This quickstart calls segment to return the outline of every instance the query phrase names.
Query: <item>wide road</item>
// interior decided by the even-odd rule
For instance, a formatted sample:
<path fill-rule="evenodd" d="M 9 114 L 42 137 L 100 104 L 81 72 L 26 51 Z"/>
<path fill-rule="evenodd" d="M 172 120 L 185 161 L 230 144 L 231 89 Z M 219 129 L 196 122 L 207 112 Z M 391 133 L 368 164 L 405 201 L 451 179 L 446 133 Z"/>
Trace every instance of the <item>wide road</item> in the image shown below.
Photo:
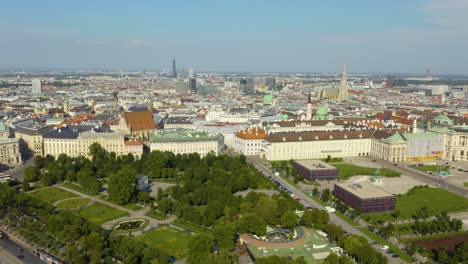
<path fill-rule="evenodd" d="M 34 159 L 32 158 L 31 158 L 25 162 L 26 163 L 20 165 L 12 170 L 4 172 L 5 175 L 9 175 L 13 178 L 15 178 L 22 182 L 24 174 L 24 171 L 26 168 L 34 165 Z"/>
<path fill-rule="evenodd" d="M 427 184 L 437 186 L 446 187 L 446 190 L 463 196 L 468 197 L 468 189 L 464 188 L 442 178 L 423 172 L 417 170 L 409 167 L 407 164 L 399 164 L 395 166 L 391 163 L 381 160 L 376 160 L 377 163 L 383 167 L 391 169 L 396 171 L 402 174 L 413 178 L 423 182 Z"/>
<path fill-rule="evenodd" d="M 275 176 L 268 167 L 264 165 L 261 161 L 261 159 L 255 156 L 247 156 L 247 162 L 252 164 L 262 169 L 264 175 L 268 177 L 270 176 L 275 178 L 282 186 L 291 191 L 294 196 L 301 199 L 300 203 L 307 207 L 312 207 L 321 209 L 325 208 L 320 204 L 311 198 L 306 194 L 279 176 Z M 363 233 L 333 213 L 329 213 L 330 219 L 331 222 L 342 227 L 344 231 L 365 237 L 372 244 L 374 241 Z M 399 258 L 394 258 L 389 254 L 379 249 L 379 245 L 373 245 L 375 249 L 383 253 L 387 258 L 389 263 L 405 263 Z"/>
<path fill-rule="evenodd" d="M 2 251 L 2 256 L 10 261 L 4 263 L 24 263 L 31 264 L 42 263 L 38 258 L 34 256 L 32 252 L 27 248 L 15 242 L 11 239 L 6 237 L 0 239 L 0 251 Z M 21 260 L 18 256 L 24 256 Z"/>

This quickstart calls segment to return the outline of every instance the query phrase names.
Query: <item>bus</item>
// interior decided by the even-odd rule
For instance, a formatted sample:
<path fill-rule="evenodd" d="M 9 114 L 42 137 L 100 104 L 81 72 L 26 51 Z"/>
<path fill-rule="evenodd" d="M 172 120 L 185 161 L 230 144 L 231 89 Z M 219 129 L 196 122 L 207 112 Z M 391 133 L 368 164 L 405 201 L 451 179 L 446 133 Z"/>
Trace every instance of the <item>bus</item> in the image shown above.
<path fill-rule="evenodd" d="M 41 249 L 35 249 L 34 251 L 34 255 L 39 258 L 42 262 L 50 264 L 65 264 L 65 263 L 54 256 Z"/>

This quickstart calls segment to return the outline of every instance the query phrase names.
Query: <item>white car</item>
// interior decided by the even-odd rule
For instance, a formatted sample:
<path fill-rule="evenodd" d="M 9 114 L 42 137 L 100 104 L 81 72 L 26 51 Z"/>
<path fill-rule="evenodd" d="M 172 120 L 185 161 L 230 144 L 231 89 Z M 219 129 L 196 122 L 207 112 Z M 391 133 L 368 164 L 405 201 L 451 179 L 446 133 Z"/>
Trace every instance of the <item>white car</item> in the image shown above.
<path fill-rule="evenodd" d="M 379 248 L 382 250 L 387 250 L 390 248 L 386 245 L 383 245 Z"/>

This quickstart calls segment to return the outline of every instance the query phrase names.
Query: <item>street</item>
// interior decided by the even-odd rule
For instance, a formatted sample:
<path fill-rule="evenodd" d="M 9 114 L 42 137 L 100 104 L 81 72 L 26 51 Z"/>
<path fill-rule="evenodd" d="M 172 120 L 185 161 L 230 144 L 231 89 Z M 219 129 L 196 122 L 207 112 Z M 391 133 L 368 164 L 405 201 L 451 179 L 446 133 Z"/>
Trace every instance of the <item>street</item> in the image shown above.
<path fill-rule="evenodd" d="M 463 196 L 468 198 L 468 189 L 464 188 L 465 187 L 458 186 L 451 182 L 439 177 L 432 175 L 407 167 L 407 164 L 399 164 L 396 166 L 388 162 L 381 160 L 376 160 L 376 163 L 380 165 L 384 168 L 388 168 L 396 171 L 404 175 L 414 178 L 418 180 L 434 186 L 446 186 L 447 188 L 446 190 Z"/>
<path fill-rule="evenodd" d="M 301 203 L 306 207 L 313 207 L 323 209 L 325 208 L 320 204 L 298 189 L 279 176 L 275 176 L 268 167 L 262 164 L 260 158 L 253 156 L 247 156 L 247 162 L 248 162 L 262 169 L 265 176 L 270 176 L 275 178 L 283 186 L 290 191 L 297 197 L 301 199 L 300 203 Z M 368 237 L 360 231 L 333 213 L 329 213 L 330 219 L 331 222 L 342 227 L 344 231 L 349 233 L 354 234 L 365 237 L 370 243 L 375 242 L 370 238 Z M 372 247 L 384 254 L 387 258 L 389 263 L 401 263 L 405 262 L 398 258 L 393 257 L 388 253 L 380 250 L 377 244 Z"/>
<path fill-rule="evenodd" d="M 2 253 L 2 257 L 10 261 L 4 262 L 6 263 L 25 263 L 29 264 L 42 263 L 37 257 L 35 257 L 31 251 L 25 247 L 21 246 L 17 243 L 10 239 L 10 238 L 5 237 L 0 239 L 0 251 L 2 251 Z M 6 256 L 7 254 L 11 256 L 14 256 L 14 260 Z M 23 256 L 21 260 L 18 256 Z M 4 253 L 3 251 L 5 251 L 8 253 Z"/>
<path fill-rule="evenodd" d="M 13 178 L 15 178 L 22 182 L 24 173 L 24 170 L 28 167 L 32 166 L 34 164 L 34 160 L 35 159 L 31 158 L 28 160 L 23 164 L 10 171 L 7 171 L 3 174 L 9 175 Z"/>

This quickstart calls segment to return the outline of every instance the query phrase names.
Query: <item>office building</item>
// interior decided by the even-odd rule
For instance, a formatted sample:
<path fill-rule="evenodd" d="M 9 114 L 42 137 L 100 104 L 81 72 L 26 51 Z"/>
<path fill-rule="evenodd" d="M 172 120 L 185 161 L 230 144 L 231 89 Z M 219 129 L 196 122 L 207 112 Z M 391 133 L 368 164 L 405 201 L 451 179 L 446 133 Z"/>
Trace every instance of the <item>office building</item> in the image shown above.
<path fill-rule="evenodd" d="M 396 196 L 385 191 L 367 182 L 361 182 L 359 183 L 338 183 L 334 184 L 334 192 L 335 197 L 342 199 L 344 203 L 354 209 L 359 209 L 363 213 L 369 213 L 390 211 L 394 211 L 396 207 Z"/>
<path fill-rule="evenodd" d="M 38 95 L 42 94 L 42 83 L 40 79 L 33 79 L 32 82 L 32 94 L 34 95 Z"/>
<path fill-rule="evenodd" d="M 265 83 L 267 87 L 267 89 L 272 90 L 274 90 L 276 87 L 276 78 L 274 77 L 267 77 L 265 81 Z"/>
<path fill-rule="evenodd" d="M 172 61 L 172 76 L 173 78 L 177 78 L 176 62 L 176 61 L 174 58 Z"/>
<path fill-rule="evenodd" d="M 0 138 L 0 164 L 2 164 L 10 166 L 15 166 L 20 165 L 22 161 L 19 149 L 19 144 L 18 139 L 12 138 Z"/>
<path fill-rule="evenodd" d="M 252 78 L 243 78 L 239 80 L 239 89 L 242 94 L 249 95 L 255 94 L 254 83 L 254 79 Z"/>
<path fill-rule="evenodd" d="M 197 83 L 195 78 L 190 78 L 189 81 L 189 86 L 192 92 L 196 93 L 197 91 Z"/>
<path fill-rule="evenodd" d="M 338 169 L 326 163 L 319 160 L 300 160 L 296 161 L 293 161 L 292 165 L 300 175 L 302 175 L 305 179 L 309 181 L 326 180 L 337 179 L 339 174 L 338 173 Z"/>

